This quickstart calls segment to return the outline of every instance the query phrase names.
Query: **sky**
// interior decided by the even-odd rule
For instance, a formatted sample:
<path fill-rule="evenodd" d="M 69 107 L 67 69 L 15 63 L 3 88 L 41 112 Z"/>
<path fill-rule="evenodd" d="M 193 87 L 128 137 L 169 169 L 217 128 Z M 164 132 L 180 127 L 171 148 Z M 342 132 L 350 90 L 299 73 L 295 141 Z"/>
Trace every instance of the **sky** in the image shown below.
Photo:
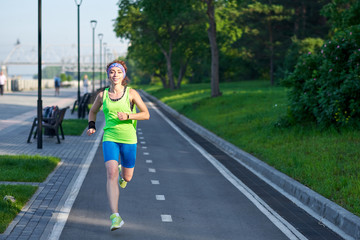
<path fill-rule="evenodd" d="M 24 48 L 32 48 L 37 50 L 38 40 L 38 0 L 0 0 L 0 7 L 1 11 L 0 18 L 1 29 L 0 40 L 0 63 L 4 61 L 14 47 L 18 39 Z M 95 49 L 96 53 L 100 49 L 98 35 L 100 32 L 104 35 L 102 43 L 106 42 L 109 48 L 115 48 L 119 52 L 126 52 L 128 41 L 117 38 L 113 29 L 114 20 L 117 16 L 118 7 L 117 4 L 118 0 L 82 0 L 80 8 L 80 40 L 81 52 L 86 52 L 86 49 L 92 49 L 92 40 L 93 32 L 90 22 L 92 20 L 97 20 L 97 24 L 95 30 Z M 48 46 L 53 46 L 57 45 L 69 49 L 74 48 L 77 56 L 77 38 L 77 6 L 74 0 L 42 0 L 42 50 Z M 14 74 L 18 71 L 23 74 L 29 72 L 31 75 L 37 68 L 37 66 L 9 66 L 9 74 Z"/>

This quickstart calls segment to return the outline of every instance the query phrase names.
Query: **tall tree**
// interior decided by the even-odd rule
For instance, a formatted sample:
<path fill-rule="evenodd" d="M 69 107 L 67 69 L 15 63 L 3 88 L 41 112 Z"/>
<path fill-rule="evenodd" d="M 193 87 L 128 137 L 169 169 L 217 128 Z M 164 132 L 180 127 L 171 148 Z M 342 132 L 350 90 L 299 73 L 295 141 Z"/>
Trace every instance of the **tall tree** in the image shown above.
<path fill-rule="evenodd" d="M 324 16 L 328 18 L 331 24 L 333 32 L 344 29 L 351 26 L 360 24 L 360 0 L 334 0 L 329 3 L 323 7 L 322 11 L 321 11 Z"/>
<path fill-rule="evenodd" d="M 272 85 L 274 82 L 274 74 L 276 61 L 282 58 L 291 41 L 290 21 L 291 17 L 291 10 L 286 8 L 282 5 L 274 4 L 272 0 L 261 1 L 257 1 L 241 9 L 242 12 L 240 21 L 244 29 L 244 33 L 238 44 L 245 46 L 244 50 L 247 56 L 251 56 L 250 58 L 252 62 L 263 76 L 268 76 Z"/>
<path fill-rule="evenodd" d="M 135 44 L 131 44 L 128 49 L 127 59 L 133 63 L 133 67 L 137 67 L 133 70 L 135 75 L 139 78 L 149 78 L 156 77 L 160 79 L 163 86 L 163 88 L 170 88 L 167 80 L 166 69 L 166 63 L 163 55 L 158 48 L 154 48 L 152 45 L 147 42 L 141 43 L 143 42 L 138 42 Z M 135 76 L 130 75 L 130 77 L 135 77 Z"/>
<path fill-rule="evenodd" d="M 214 97 L 221 96 L 221 94 L 219 84 L 219 52 L 216 39 L 216 30 L 215 11 L 214 0 L 202 0 L 206 3 L 207 7 L 207 14 L 209 22 L 208 34 L 211 50 L 211 96 Z"/>
<path fill-rule="evenodd" d="M 132 1 L 126 0 L 119 3 L 119 16 L 116 20 L 115 29 L 117 36 L 130 39 L 134 46 L 139 43 L 146 44 L 158 49 L 163 55 L 166 62 L 167 70 L 168 85 L 172 89 L 176 88 L 173 69 L 173 54 L 178 42 L 182 35 L 185 27 L 197 21 L 199 14 L 196 14 L 196 9 L 193 8 L 193 0 L 164 1 L 160 0 L 146 0 Z"/>

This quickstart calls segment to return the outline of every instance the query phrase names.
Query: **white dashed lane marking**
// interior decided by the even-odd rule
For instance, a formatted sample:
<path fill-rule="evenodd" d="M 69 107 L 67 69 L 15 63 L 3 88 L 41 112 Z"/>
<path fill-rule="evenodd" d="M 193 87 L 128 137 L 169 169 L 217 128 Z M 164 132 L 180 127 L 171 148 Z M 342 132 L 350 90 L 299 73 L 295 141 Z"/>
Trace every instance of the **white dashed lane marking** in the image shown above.
<path fill-rule="evenodd" d="M 163 195 L 156 195 L 156 200 L 162 201 L 165 200 L 165 196 Z"/>
<path fill-rule="evenodd" d="M 159 180 L 151 180 L 151 183 L 154 185 L 159 185 L 160 184 Z"/>
<path fill-rule="evenodd" d="M 162 222 L 172 222 L 172 218 L 171 215 L 167 215 L 163 214 L 161 216 Z"/>
<path fill-rule="evenodd" d="M 160 214 L 162 222 L 173 222 L 172 217 L 171 215 L 167 214 Z M 165 195 L 155 195 L 156 200 L 159 201 L 165 201 Z M 158 185 L 160 184 L 159 180 L 151 180 L 151 184 L 154 185 Z M 148 171 L 151 173 L 156 173 L 156 169 L 154 168 L 148 168 Z M 146 164 L 152 164 L 153 162 L 153 160 L 149 159 L 147 159 L 145 160 Z M 140 128 L 138 128 L 138 135 L 142 135 L 143 134 Z M 142 154 L 147 156 L 151 154 L 148 152 L 142 152 L 144 153 Z M 140 142 L 141 143 L 139 144 L 146 145 L 146 142 L 144 141 L 140 141 Z M 139 140 L 144 140 L 144 138 L 143 136 L 139 136 Z M 147 146 L 142 146 L 141 145 L 141 149 L 147 149 Z"/>

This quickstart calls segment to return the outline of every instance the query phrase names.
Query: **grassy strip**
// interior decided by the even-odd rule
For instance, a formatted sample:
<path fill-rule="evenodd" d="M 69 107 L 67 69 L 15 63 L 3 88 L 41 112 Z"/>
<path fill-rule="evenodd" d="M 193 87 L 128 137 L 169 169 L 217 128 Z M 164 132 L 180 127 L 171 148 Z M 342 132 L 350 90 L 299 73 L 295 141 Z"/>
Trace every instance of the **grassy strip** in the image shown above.
<path fill-rule="evenodd" d="M 8 155 L 0 155 L 0 181 L 5 181 L 28 182 L 43 182 L 46 178 L 54 169 L 56 167 L 60 160 L 59 158 L 51 157 L 43 157 L 38 155 L 34 156 L 22 155 L 14 155 L 16 156 Z"/>
<path fill-rule="evenodd" d="M 86 119 L 64 119 L 62 123 L 62 125 L 64 132 L 65 135 L 80 136 L 88 125 L 88 120 Z"/>
<path fill-rule="evenodd" d="M 13 220 L 32 196 L 34 194 L 38 187 L 34 186 L 14 185 L 0 185 L 0 233 L 3 233 L 12 220 Z M 2 199 L 7 195 L 14 196 L 16 200 L 13 204 L 11 201 L 6 201 Z"/>
<path fill-rule="evenodd" d="M 314 125 L 307 126 L 279 127 L 277 123 L 280 117 L 286 113 L 287 103 L 286 89 L 282 87 L 271 87 L 268 82 L 260 81 L 246 81 L 248 82 L 224 83 L 220 85 L 223 96 L 216 98 L 210 98 L 209 84 L 184 85 L 180 90 L 173 91 L 156 86 L 143 86 L 145 90 L 189 118 L 242 149 L 257 157 L 265 162 L 357 215 L 360 216 L 360 165 L 358 161 L 360 157 L 360 129 L 344 129 L 339 132 L 333 129 L 320 130 Z"/>

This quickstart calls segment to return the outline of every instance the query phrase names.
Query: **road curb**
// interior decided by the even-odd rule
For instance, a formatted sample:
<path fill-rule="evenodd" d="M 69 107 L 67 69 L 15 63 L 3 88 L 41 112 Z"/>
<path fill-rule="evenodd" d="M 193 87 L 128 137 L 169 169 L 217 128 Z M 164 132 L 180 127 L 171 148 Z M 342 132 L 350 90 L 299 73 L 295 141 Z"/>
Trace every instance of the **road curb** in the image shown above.
<path fill-rule="evenodd" d="M 156 98 L 141 90 L 141 91 L 146 97 L 151 99 L 159 105 L 163 109 L 196 132 L 218 146 L 220 148 L 234 158 L 240 163 L 246 167 L 255 174 L 264 180 L 292 201 L 322 223 L 337 233 L 345 239 L 360 239 L 360 218 L 326 198 L 284 174 L 248 153 L 243 151 L 234 145 L 217 136 L 211 132 L 189 119 L 179 113 Z"/>

